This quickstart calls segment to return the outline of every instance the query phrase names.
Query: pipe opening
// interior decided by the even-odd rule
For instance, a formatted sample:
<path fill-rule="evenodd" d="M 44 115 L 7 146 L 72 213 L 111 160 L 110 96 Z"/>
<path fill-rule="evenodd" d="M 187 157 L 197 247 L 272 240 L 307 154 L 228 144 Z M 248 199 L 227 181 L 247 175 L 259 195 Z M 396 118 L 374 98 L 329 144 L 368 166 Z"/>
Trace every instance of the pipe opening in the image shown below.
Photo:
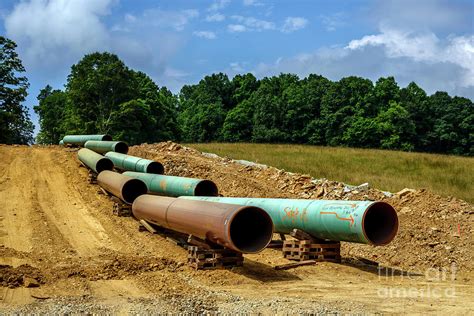
<path fill-rule="evenodd" d="M 194 196 L 218 196 L 218 189 L 215 183 L 209 180 L 201 180 L 196 186 L 194 190 Z"/>
<path fill-rule="evenodd" d="M 96 166 L 97 173 L 99 173 L 105 170 L 112 170 L 114 166 L 113 162 L 110 159 L 106 158 L 102 158 L 97 161 Z"/>
<path fill-rule="evenodd" d="M 144 182 L 138 179 L 130 179 L 123 185 L 122 190 L 122 197 L 124 201 L 130 204 L 132 204 L 135 199 L 139 196 L 147 193 L 147 187 Z"/>
<path fill-rule="evenodd" d="M 146 173 L 159 174 L 164 174 L 164 168 L 162 164 L 154 161 L 149 163 L 146 169 Z"/>
<path fill-rule="evenodd" d="M 365 212 L 363 220 L 363 226 L 364 232 L 368 240 L 374 245 L 386 245 L 392 241 L 397 233 L 398 229 L 398 217 L 394 208 L 390 205 L 384 202 L 376 202 L 370 206 L 368 210 Z"/>
<path fill-rule="evenodd" d="M 128 153 L 128 149 L 129 149 L 127 144 L 123 142 L 117 142 L 114 147 L 114 151 L 119 153 L 126 154 Z"/>
<path fill-rule="evenodd" d="M 230 225 L 230 237 L 234 246 L 244 253 L 255 253 L 264 249 L 270 242 L 273 236 L 273 223 L 269 215 L 262 209 L 255 207 L 245 207 L 238 212 L 232 219 Z"/>
<path fill-rule="evenodd" d="M 105 141 L 112 141 L 112 137 L 109 135 L 103 135 L 102 139 L 100 140 Z"/>

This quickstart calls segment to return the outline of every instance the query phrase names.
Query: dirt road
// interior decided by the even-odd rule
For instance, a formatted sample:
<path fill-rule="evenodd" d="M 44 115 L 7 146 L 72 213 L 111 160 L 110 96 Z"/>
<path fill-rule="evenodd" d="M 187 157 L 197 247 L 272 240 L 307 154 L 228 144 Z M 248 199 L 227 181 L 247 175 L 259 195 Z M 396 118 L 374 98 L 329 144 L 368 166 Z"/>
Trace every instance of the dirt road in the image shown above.
<path fill-rule="evenodd" d="M 185 265 L 186 252 L 161 236 L 138 231 L 138 226 L 133 218 L 112 216 L 112 202 L 94 186 L 87 183 L 87 171 L 80 167 L 75 158 L 75 152 L 57 147 L 0 146 L 0 278 L 2 282 L 0 308 L 1 312 L 97 312 L 106 311 L 118 313 L 169 312 L 261 312 L 269 314 L 342 312 L 423 313 L 431 312 L 458 314 L 474 313 L 473 294 L 473 276 L 471 271 L 453 270 L 451 266 L 444 267 L 444 273 L 437 274 L 434 269 L 408 274 L 410 269 L 379 269 L 366 265 L 349 257 L 341 264 L 322 263 L 287 271 L 275 271 L 272 266 L 288 262 L 278 251 L 270 249 L 255 255 L 246 255 L 243 267 L 230 270 L 195 271 Z M 254 178 L 255 190 L 272 190 L 270 186 Z M 39 283 L 37 287 L 24 287 L 25 280 Z"/>

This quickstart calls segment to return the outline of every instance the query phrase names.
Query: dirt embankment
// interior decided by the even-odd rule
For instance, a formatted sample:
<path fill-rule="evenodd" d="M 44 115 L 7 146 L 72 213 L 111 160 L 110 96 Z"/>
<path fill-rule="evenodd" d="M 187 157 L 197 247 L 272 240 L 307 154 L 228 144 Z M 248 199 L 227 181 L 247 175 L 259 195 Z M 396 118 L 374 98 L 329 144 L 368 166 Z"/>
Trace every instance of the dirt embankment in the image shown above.
<path fill-rule="evenodd" d="M 356 313 L 378 312 L 461 313 L 472 310 L 472 252 L 473 206 L 453 198 L 442 198 L 424 191 L 409 192 L 389 198 L 377 190 L 360 188 L 358 192 L 345 190 L 342 184 L 325 180 L 315 181 L 307 176 L 292 174 L 269 167 L 245 166 L 224 158 L 203 156 L 200 152 L 171 143 L 131 147 L 130 154 L 155 159 L 165 164 L 166 174 L 207 178 L 215 181 L 223 195 L 233 196 L 362 199 L 384 199 L 396 207 L 400 217 L 400 233 L 390 246 L 377 248 L 343 243 L 343 264 L 321 263 L 288 271 L 275 271 L 273 266 L 289 262 L 276 250 L 268 249 L 258 254 L 245 256 L 244 266 L 229 270 L 195 271 L 185 265 L 187 255 L 185 250 L 167 241 L 164 236 L 138 232 L 138 225 L 133 218 L 116 217 L 112 213 L 112 203 L 96 186 L 87 183 L 87 171 L 79 166 L 75 151 L 58 147 L 0 146 L 0 308 L 3 312 L 38 313 L 69 313 L 74 312 L 95 313 L 208 312 L 237 313 L 259 312 L 267 314 L 347 312 Z M 402 272 L 423 270 L 429 267 L 448 268 L 453 261 L 457 264 L 458 272 L 452 280 L 429 280 L 429 285 L 442 291 L 456 289 L 456 295 L 439 297 L 413 296 L 392 297 L 379 292 L 384 289 L 425 289 L 428 282 L 422 273 L 409 278 L 403 277 Z M 379 261 L 382 265 L 398 267 L 394 277 L 381 277 L 381 271 L 353 260 L 356 255 Z"/>
<path fill-rule="evenodd" d="M 456 264 L 458 269 L 469 272 L 474 270 L 473 254 L 474 206 L 466 202 L 453 197 L 445 198 L 431 193 L 425 190 L 405 190 L 393 195 L 376 189 L 365 186 L 351 188 L 340 182 L 314 179 L 309 176 L 291 173 L 271 167 L 250 164 L 246 166 L 228 159 L 202 153 L 196 150 L 169 142 L 160 144 L 135 146 L 131 148 L 130 154 L 157 160 L 163 162 L 167 173 L 171 175 L 204 178 L 212 180 L 218 185 L 220 192 L 223 196 L 232 196 L 280 198 L 365 200 L 381 200 L 387 202 L 396 208 L 400 222 L 399 233 L 392 243 L 385 247 L 374 247 L 366 245 L 343 243 L 343 256 L 349 257 L 360 256 L 377 261 L 385 265 L 398 267 L 415 271 L 422 271 L 428 268 L 443 268 Z"/>

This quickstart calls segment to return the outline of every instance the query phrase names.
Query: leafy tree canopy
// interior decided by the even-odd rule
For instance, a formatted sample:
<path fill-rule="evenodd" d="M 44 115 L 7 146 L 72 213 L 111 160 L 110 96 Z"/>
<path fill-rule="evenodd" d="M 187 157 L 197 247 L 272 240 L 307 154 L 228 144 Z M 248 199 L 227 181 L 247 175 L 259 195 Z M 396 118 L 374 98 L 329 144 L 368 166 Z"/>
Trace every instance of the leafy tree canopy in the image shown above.
<path fill-rule="evenodd" d="M 29 85 L 26 77 L 19 74 L 26 72 L 19 57 L 15 50 L 17 46 L 15 42 L 0 35 L 0 143 L 13 144 L 30 144 L 33 140 L 33 125 L 30 120 L 27 108 L 21 104 L 26 98 Z"/>
<path fill-rule="evenodd" d="M 93 53 L 86 56 L 71 68 L 65 91 L 55 90 L 48 86 L 40 92 L 38 98 L 39 104 L 35 109 L 40 117 L 41 130 L 37 140 L 46 143 L 56 143 L 65 133 L 109 133 L 113 136 L 131 143 L 152 142 L 170 139 L 194 142 L 226 141 L 233 142 L 251 141 L 255 142 L 292 143 L 424 151 L 468 155 L 474 155 L 474 107 L 471 100 L 460 97 L 451 97 L 445 92 L 438 92 L 429 96 L 413 82 L 401 89 L 393 77 L 380 78 L 374 83 L 368 79 L 352 76 L 334 82 L 320 75 L 312 74 L 303 79 L 293 74 L 282 74 L 258 80 L 253 74 L 240 74 L 230 79 L 223 72 L 206 76 L 195 85 L 184 85 L 177 96 L 164 87 L 159 87 L 145 73 L 130 69 L 115 55 L 108 53 Z"/>

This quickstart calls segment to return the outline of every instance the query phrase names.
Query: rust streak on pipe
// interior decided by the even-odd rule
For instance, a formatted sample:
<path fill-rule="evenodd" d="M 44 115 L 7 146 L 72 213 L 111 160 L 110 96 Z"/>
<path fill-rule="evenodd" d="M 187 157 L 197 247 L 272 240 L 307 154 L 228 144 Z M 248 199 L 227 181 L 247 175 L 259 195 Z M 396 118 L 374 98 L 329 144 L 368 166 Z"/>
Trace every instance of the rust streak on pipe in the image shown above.
<path fill-rule="evenodd" d="M 265 211 L 258 207 L 200 201 L 195 201 L 150 195 L 145 194 L 136 198 L 132 206 L 132 210 L 135 217 L 140 220 L 144 220 L 172 230 L 202 238 L 239 252 L 248 253 L 255 253 L 264 249 L 272 239 L 273 231 L 273 224 L 271 218 Z"/>

